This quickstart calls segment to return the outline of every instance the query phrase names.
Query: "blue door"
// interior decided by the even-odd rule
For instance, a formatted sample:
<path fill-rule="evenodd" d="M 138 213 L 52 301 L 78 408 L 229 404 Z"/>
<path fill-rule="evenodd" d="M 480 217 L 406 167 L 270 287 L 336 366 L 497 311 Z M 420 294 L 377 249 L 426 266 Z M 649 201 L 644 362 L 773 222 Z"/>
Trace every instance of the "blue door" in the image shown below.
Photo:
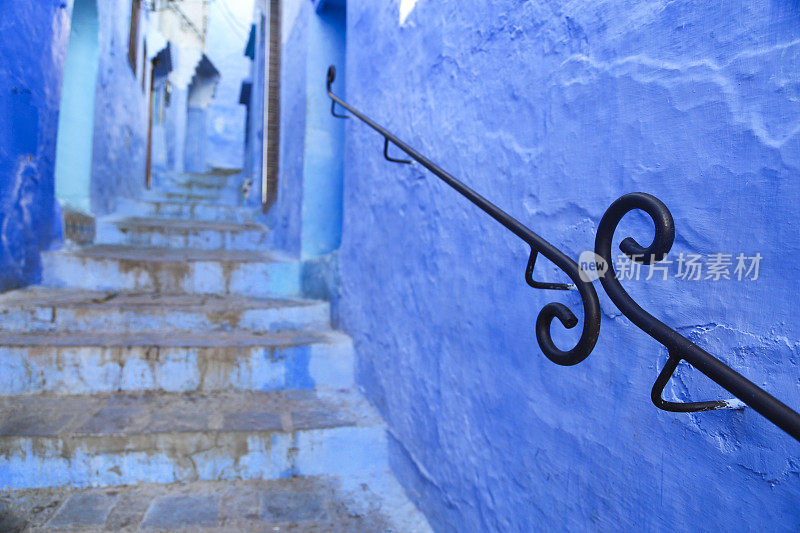
<path fill-rule="evenodd" d="M 75 0 L 72 17 L 71 30 L 65 65 L 60 108 L 55 170 L 56 196 L 61 202 L 84 211 L 90 212 L 90 191 L 94 121 L 95 90 L 98 66 L 98 20 L 96 0 Z"/>

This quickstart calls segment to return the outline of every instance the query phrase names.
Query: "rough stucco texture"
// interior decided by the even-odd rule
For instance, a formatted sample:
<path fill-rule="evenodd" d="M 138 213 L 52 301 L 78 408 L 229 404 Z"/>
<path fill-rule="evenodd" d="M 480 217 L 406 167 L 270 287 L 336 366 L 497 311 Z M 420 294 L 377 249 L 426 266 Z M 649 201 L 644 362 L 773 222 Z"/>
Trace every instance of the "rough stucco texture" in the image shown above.
<path fill-rule="evenodd" d="M 398 2 L 349 1 L 348 8 L 347 95 L 353 103 L 575 258 L 593 245 L 596 227 L 605 209 L 624 192 L 643 191 L 657 195 L 670 207 L 678 228 L 672 259 L 680 253 L 763 254 L 758 281 L 627 281 L 626 286 L 641 305 L 793 407 L 800 408 L 800 324 L 796 319 L 800 242 L 796 210 L 800 194 L 800 8 L 793 2 L 588 1 L 584 2 L 444 0 L 418 3 L 403 26 L 398 26 Z M 421 168 L 384 162 L 379 136 L 354 119 L 347 123 L 341 316 L 359 351 L 359 380 L 388 421 L 397 440 L 394 469 L 438 531 L 689 530 L 797 529 L 800 525 L 800 445 L 749 409 L 692 415 L 662 413 L 650 403 L 650 388 L 666 358 L 665 350 L 626 320 L 603 293 L 601 337 L 593 354 L 579 366 L 562 369 L 541 356 L 533 325 L 540 309 L 549 301 L 562 301 L 579 313 L 577 295 L 530 290 L 522 279 L 528 252 L 524 244 Z M 728 396 L 690 368 L 683 366 L 665 393 L 672 399 L 714 399 Z M 643 217 L 629 216 L 616 234 L 651 238 Z M 567 279 L 552 268 L 538 265 L 539 279 Z M 563 333 L 564 348 L 577 336 Z"/>
<path fill-rule="evenodd" d="M 130 28 L 130 0 L 98 1 L 98 10 L 100 29 L 100 59 L 95 106 L 95 121 L 91 195 L 93 211 L 97 214 L 105 214 L 114 210 L 118 198 L 125 197 L 134 197 L 144 188 L 147 141 L 147 130 L 148 102 L 143 90 L 141 81 L 142 45 L 141 38 L 138 46 L 137 73 L 132 70 L 128 58 L 128 40 Z M 140 23 L 141 36 L 147 23 L 143 13 Z"/>
<path fill-rule="evenodd" d="M 54 165 L 62 71 L 69 30 L 69 7 L 67 1 L 49 0 L 31 3 L 8 2 L 3 5 L 3 14 L 0 18 L 0 97 L 0 121 L 4 126 L 0 132 L 0 291 L 35 282 L 40 278 L 40 251 L 48 247 L 59 232 L 54 202 Z"/>

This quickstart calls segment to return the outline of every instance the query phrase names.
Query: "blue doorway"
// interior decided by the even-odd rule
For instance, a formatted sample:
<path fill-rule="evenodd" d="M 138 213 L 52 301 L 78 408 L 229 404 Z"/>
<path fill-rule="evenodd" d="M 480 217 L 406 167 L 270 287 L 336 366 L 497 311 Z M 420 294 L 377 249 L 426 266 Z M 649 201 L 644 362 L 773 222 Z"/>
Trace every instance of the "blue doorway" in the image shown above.
<path fill-rule="evenodd" d="M 75 0 L 63 79 L 56 152 L 55 178 L 57 198 L 64 204 L 87 212 L 91 210 L 90 193 L 94 123 L 95 92 L 99 57 L 97 4 L 95 0 Z"/>

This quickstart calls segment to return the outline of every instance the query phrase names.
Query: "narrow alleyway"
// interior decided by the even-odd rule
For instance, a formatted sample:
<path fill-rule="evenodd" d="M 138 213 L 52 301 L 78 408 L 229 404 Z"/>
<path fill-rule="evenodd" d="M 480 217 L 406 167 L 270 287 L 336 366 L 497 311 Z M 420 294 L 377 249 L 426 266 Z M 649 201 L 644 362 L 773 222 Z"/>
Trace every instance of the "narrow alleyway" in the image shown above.
<path fill-rule="evenodd" d="M 205 531 L 446 533 L 800 531 L 800 262 L 800 225 L 800 1 L 553 0 L 39 0 L 0 2 L 0 443 L 0 532 Z"/>
<path fill-rule="evenodd" d="M 354 387 L 354 354 L 350 339 L 330 328 L 328 303 L 300 300 L 301 263 L 264 250 L 266 228 L 250 222 L 251 210 L 237 206 L 225 186 L 228 174 L 182 175 L 142 198 L 127 201 L 118 215 L 98 220 L 96 244 L 47 252 L 42 286 L 0 296 L 3 369 L 0 381 L 8 396 L 0 399 L 0 430 L 2 509 L 0 530 L 94 530 L 345 531 L 425 531 L 428 525 L 406 498 L 388 468 L 386 426 Z"/>

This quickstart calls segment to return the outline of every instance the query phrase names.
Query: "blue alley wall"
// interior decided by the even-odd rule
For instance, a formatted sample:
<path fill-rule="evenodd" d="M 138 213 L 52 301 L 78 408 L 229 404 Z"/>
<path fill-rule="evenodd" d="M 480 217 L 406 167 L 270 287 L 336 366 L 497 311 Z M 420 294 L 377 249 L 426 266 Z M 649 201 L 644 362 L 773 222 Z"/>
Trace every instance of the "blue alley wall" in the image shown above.
<path fill-rule="evenodd" d="M 265 65 L 266 43 L 268 27 L 267 22 L 267 9 L 265 0 L 256 0 L 254 4 L 252 29 L 253 37 L 252 43 L 248 40 L 248 46 L 245 50 L 246 57 L 250 58 L 250 76 L 246 81 L 251 84 L 249 99 L 246 109 L 247 130 L 246 134 L 243 182 L 250 182 L 250 193 L 241 197 L 241 202 L 253 206 L 261 206 L 261 162 L 263 147 L 263 125 L 265 89 Z"/>
<path fill-rule="evenodd" d="M 285 2 L 283 17 L 281 136 L 280 170 L 277 201 L 269 215 L 270 224 L 276 229 L 274 244 L 306 258 L 320 257 L 337 249 L 340 245 L 342 226 L 342 183 L 344 148 L 344 123 L 330 120 L 330 101 L 327 96 L 324 81 L 320 83 L 318 73 L 331 64 L 344 65 L 346 14 L 345 6 L 333 2 L 315 5 L 306 0 Z M 344 92 L 343 72 L 335 87 L 340 93 Z"/>
<path fill-rule="evenodd" d="M 331 4 L 318 8 L 318 13 L 310 18 L 308 46 L 310 51 L 306 65 L 307 75 L 307 110 L 303 180 L 303 195 L 301 248 L 303 257 L 318 257 L 339 248 L 341 235 L 343 163 L 344 153 L 344 123 L 340 120 L 329 120 L 330 101 L 327 95 L 325 85 L 318 82 L 318 72 L 327 70 L 327 65 L 337 64 L 344 68 L 345 53 L 346 10 Z M 334 86 L 341 92 L 344 86 L 344 79 Z"/>
<path fill-rule="evenodd" d="M 100 30 L 100 58 L 95 106 L 94 152 L 91 197 L 92 207 L 95 214 L 105 214 L 113 211 L 120 197 L 135 197 L 144 188 L 147 140 L 148 97 L 142 88 L 143 46 L 144 31 L 147 26 L 146 14 L 143 10 L 140 26 L 138 52 L 135 70 L 131 68 L 128 58 L 128 44 L 131 0 L 105 0 L 98 3 Z M 159 50 L 149 50 L 149 55 L 155 54 Z"/>
<path fill-rule="evenodd" d="M 670 207 L 678 228 L 672 261 L 681 253 L 763 255 L 757 281 L 625 281 L 638 303 L 796 409 L 800 407 L 800 323 L 796 318 L 800 244 L 797 211 L 800 189 L 800 13 L 796 2 L 587 1 L 583 2 L 446 0 L 420 1 L 403 25 L 399 25 L 398 2 L 348 1 L 347 96 L 353 103 L 575 258 L 593 245 L 596 227 L 606 208 L 620 195 L 637 190 L 656 194 Z M 347 121 L 343 242 L 340 250 L 343 324 L 358 345 L 360 382 L 393 429 L 395 470 L 438 531 L 647 530 L 797 530 L 800 526 L 800 445 L 750 409 L 689 415 L 663 413 L 650 404 L 649 391 L 666 358 L 666 351 L 622 316 L 597 285 L 603 312 L 600 339 L 592 355 L 577 367 L 559 368 L 542 356 L 533 333 L 537 313 L 549 301 L 562 301 L 579 313 L 578 295 L 531 290 L 524 281 L 527 246 L 420 167 L 384 162 L 380 136 L 355 120 Z M 665 393 L 669 399 L 715 399 L 729 396 L 684 365 Z M 648 242 L 652 229 L 641 217 L 630 216 L 616 234 Z M 567 279 L 553 268 L 538 265 L 539 279 Z M 300 120 L 299 103 L 287 101 L 284 109 Z M 572 331 L 559 334 L 562 348 L 577 338 Z M 291 72 L 283 80 L 301 85 L 304 73 Z M 300 138 L 295 129 L 287 128 L 286 146 Z M 325 72 L 321 68 L 311 81 L 323 87 Z M 284 172 L 299 164 L 286 154 Z M 297 48 L 298 28 L 287 46 Z"/>
<path fill-rule="evenodd" d="M 233 2 L 214 2 L 209 5 L 209 22 L 206 49 L 211 60 L 220 72 L 221 78 L 208 111 L 206 129 L 207 141 L 206 165 L 211 168 L 240 169 L 244 168 L 244 153 L 246 108 L 239 104 L 241 82 L 250 76 L 250 60 L 242 54 L 248 39 L 253 10 L 253 0 L 243 1 Z"/>
<path fill-rule="evenodd" d="M 198 50 L 172 43 L 170 47 L 173 69 L 168 78 L 171 90 L 168 103 L 165 96 L 163 104 L 163 122 L 154 126 L 153 133 L 154 158 L 153 163 L 156 183 L 164 175 L 174 172 L 180 173 L 185 170 L 187 135 L 189 88 L 190 82 L 202 53 Z"/>
<path fill-rule="evenodd" d="M 0 238 L 0 291 L 35 282 L 40 278 L 40 251 L 47 248 L 61 233 L 54 198 L 54 174 L 59 103 L 64 61 L 69 34 L 71 5 L 63 0 L 43 0 L 31 3 L 9 2 L 3 4 L 3 14 L 0 18 L 0 60 L 0 123 L 5 125 L 0 131 Z"/>
<path fill-rule="evenodd" d="M 309 18 L 314 12 L 310 1 L 301 0 L 282 3 L 282 48 L 279 174 L 277 200 L 268 213 L 268 224 L 273 230 L 270 235 L 272 246 L 284 249 L 294 254 L 300 254 L 301 238 L 301 216 L 303 193 L 302 187 L 305 149 L 307 72 L 305 67 L 308 53 Z"/>

